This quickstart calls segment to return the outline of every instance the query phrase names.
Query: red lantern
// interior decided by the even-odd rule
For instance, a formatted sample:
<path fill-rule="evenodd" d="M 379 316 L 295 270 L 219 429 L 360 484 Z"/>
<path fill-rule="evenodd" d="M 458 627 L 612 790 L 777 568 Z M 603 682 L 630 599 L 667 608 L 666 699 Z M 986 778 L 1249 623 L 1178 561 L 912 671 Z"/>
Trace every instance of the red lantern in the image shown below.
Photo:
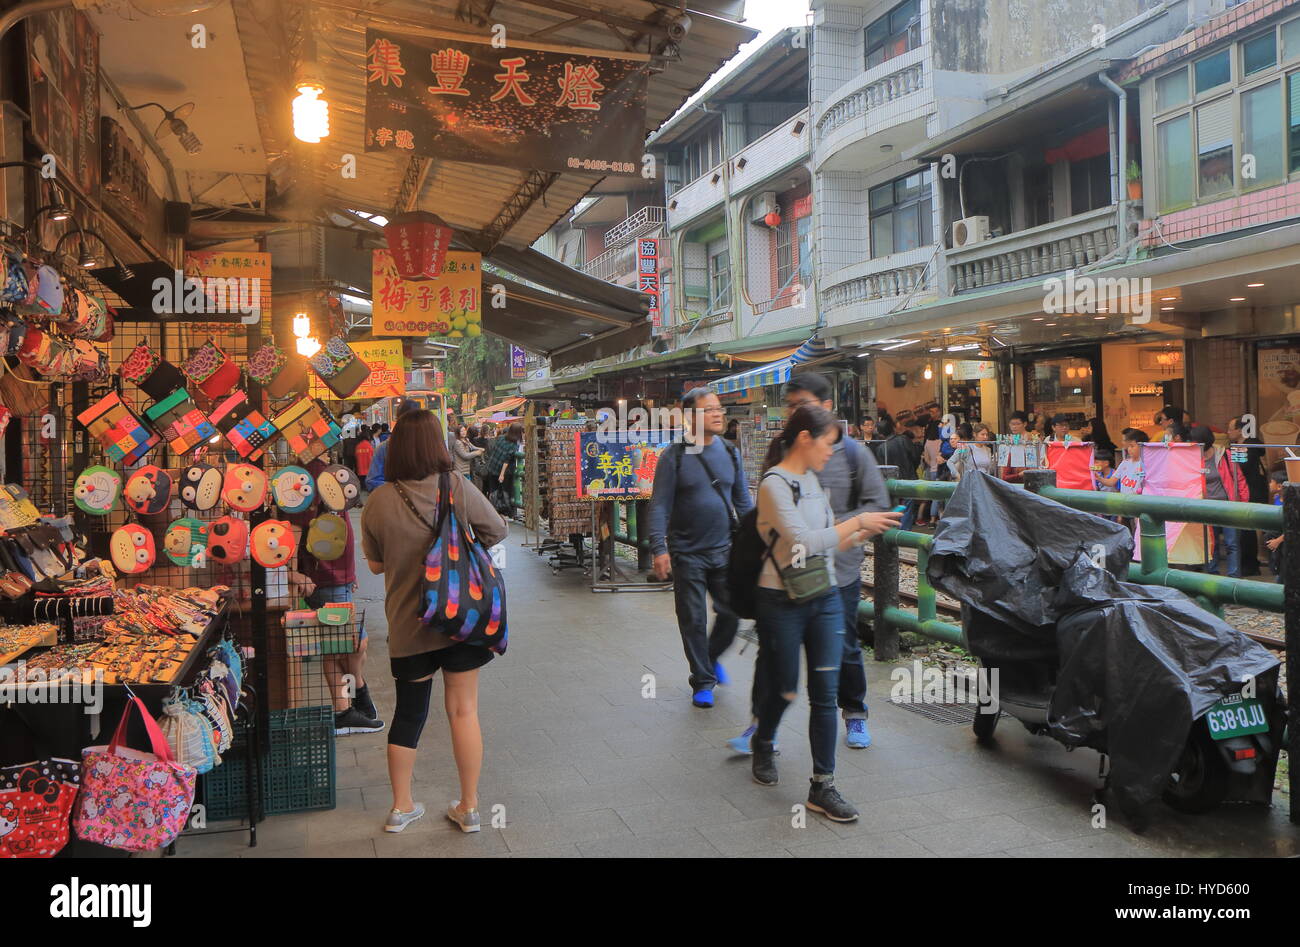
<path fill-rule="evenodd" d="M 452 228 L 432 213 L 418 211 L 401 215 L 388 223 L 384 228 L 386 239 L 399 276 L 406 280 L 427 280 L 440 276 L 450 244 L 453 232 Z"/>
<path fill-rule="evenodd" d="M 779 212 L 774 211 L 766 214 L 764 218 L 764 221 L 767 226 L 774 229 L 778 227 L 782 222 L 782 218 Z"/>

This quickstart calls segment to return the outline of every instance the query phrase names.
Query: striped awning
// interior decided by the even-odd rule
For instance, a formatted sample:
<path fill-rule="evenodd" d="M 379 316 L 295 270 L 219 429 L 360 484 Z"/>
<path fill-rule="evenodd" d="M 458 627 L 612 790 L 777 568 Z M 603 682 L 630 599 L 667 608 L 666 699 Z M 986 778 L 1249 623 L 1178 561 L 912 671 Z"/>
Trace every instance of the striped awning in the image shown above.
<path fill-rule="evenodd" d="M 786 383 L 799 365 L 823 358 L 832 352 L 820 339 L 814 337 L 804 342 L 794 353 L 787 357 L 766 365 L 720 379 L 711 385 L 720 394 L 738 392 L 748 388 L 761 387 Z"/>

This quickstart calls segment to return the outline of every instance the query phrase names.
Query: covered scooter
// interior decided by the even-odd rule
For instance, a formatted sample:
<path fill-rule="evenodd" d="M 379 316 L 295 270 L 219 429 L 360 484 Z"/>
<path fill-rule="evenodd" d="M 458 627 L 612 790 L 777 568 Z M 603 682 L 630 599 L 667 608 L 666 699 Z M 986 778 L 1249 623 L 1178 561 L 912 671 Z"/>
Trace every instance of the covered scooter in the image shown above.
<path fill-rule="evenodd" d="M 1277 686 L 1279 662 L 1271 653 L 1175 590 L 1120 581 L 1132 559 L 1133 541 L 1126 528 L 1095 515 L 1083 513 L 978 472 L 963 477 L 936 531 L 927 574 L 934 587 L 963 602 L 963 626 L 970 649 L 985 667 L 998 667 L 997 708 L 1019 718 L 1031 732 L 1047 734 L 1068 747 L 1088 746 L 1110 756 L 1109 784 L 1122 810 L 1132 818 L 1159 795 L 1180 811 L 1203 811 L 1224 800 L 1268 802 L 1285 718 Z M 990 741 L 999 715 L 991 705 L 975 715 L 975 731 L 982 742 Z"/>

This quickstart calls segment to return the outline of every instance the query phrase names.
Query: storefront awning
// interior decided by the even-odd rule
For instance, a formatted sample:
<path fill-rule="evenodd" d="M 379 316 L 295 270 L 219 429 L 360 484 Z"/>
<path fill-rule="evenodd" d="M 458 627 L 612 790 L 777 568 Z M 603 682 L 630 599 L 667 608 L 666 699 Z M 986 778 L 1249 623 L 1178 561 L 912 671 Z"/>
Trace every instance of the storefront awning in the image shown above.
<path fill-rule="evenodd" d="M 494 404 L 478 410 L 474 412 L 474 416 L 481 419 L 490 417 L 494 414 L 503 412 L 510 415 L 517 408 L 524 403 L 527 399 L 523 397 L 511 397 Z"/>
<path fill-rule="evenodd" d="M 787 357 L 763 366 L 721 379 L 711 385 L 720 394 L 734 393 L 749 388 L 780 384 L 787 382 L 798 367 L 824 358 L 832 353 L 821 340 L 813 338 L 806 341 Z"/>
<path fill-rule="evenodd" d="M 555 294 L 494 275 L 493 280 L 504 287 L 503 306 L 484 305 L 482 328 L 534 352 L 548 356 L 567 346 L 597 338 L 607 333 L 641 328 L 647 341 L 651 326 L 644 315 Z"/>

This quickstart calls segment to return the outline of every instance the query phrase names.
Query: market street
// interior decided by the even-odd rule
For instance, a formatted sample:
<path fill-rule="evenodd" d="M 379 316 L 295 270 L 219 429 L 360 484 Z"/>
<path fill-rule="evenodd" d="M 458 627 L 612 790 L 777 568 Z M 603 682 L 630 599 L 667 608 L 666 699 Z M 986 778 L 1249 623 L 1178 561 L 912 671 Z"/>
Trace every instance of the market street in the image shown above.
<path fill-rule="evenodd" d="M 720 689 L 713 710 L 693 708 L 669 593 L 591 593 L 588 578 L 574 568 L 553 577 L 545 561 L 521 545 L 525 532 L 516 525 L 508 542 L 507 576 L 511 609 L 511 648 L 480 674 L 480 708 L 485 748 L 480 807 L 485 825 L 478 835 L 462 835 L 440 812 L 456 795 L 456 772 L 437 682 L 416 768 L 416 797 L 430 813 L 398 836 L 380 829 L 391 804 L 385 760 L 386 733 L 337 738 L 337 806 L 334 810 L 270 816 L 258 828 L 258 847 L 249 850 L 245 833 L 177 840 L 179 856 L 590 857 L 852 856 L 909 857 L 994 855 L 1110 857 L 1300 855 L 1300 830 L 1286 822 L 1286 796 L 1275 794 L 1273 808 L 1225 806 L 1203 817 L 1182 816 L 1159 804 L 1148 833 L 1137 836 L 1118 821 L 1094 830 L 1089 812 L 1099 756 L 1087 749 L 1071 754 L 1051 739 L 1030 737 L 1016 721 L 1004 717 L 992 752 L 977 748 L 968 726 L 942 724 L 889 704 L 890 666 L 869 661 L 871 748 L 837 751 L 837 781 L 862 810 L 858 823 L 840 826 L 809 812 L 805 828 L 793 828 L 791 807 L 807 796 L 807 695 L 802 695 L 780 729 L 782 783 L 770 789 L 753 784 L 748 758 L 731 754 L 725 743 L 745 727 L 755 645 L 726 657 L 735 685 Z M 369 681 L 382 717 L 389 720 L 393 703 L 382 610 L 383 582 L 358 562 L 359 594 L 370 634 Z M 488 822 L 496 805 L 504 806 L 505 828 L 492 828 Z M 645 674 L 654 675 L 656 698 L 641 698 Z"/>

